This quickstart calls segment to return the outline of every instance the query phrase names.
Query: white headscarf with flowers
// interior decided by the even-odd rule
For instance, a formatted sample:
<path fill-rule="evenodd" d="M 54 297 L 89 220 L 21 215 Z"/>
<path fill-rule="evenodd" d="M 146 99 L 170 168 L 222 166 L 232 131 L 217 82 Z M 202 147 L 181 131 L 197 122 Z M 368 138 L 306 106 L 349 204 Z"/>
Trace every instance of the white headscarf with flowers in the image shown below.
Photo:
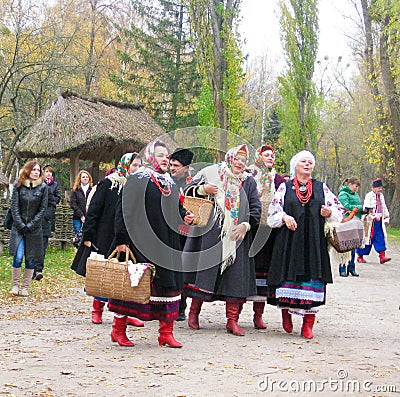
<path fill-rule="evenodd" d="M 155 147 L 158 142 L 162 143 L 158 138 L 147 145 L 143 151 L 144 158 L 143 162 L 143 166 L 138 169 L 135 174 L 140 178 L 144 177 L 151 178 L 151 174 L 164 186 L 171 186 L 175 184 L 173 180 L 168 172 L 162 173 L 158 171 L 160 171 L 160 167 L 155 155 Z"/>
<path fill-rule="evenodd" d="M 239 174 L 233 174 L 231 169 L 233 160 L 237 157 L 239 151 L 244 151 L 248 158 L 248 150 L 246 145 L 239 145 L 229 150 L 225 156 L 225 161 L 205 168 L 196 175 L 195 179 L 201 176 L 205 177 L 207 183 L 211 183 L 218 186 L 218 192 L 215 196 L 216 205 L 215 212 L 215 217 L 223 220 L 221 233 L 222 249 L 222 254 L 221 273 L 229 266 L 234 263 L 236 256 L 236 241 L 231 240 L 232 227 L 238 224 L 240 204 L 240 191 L 243 182 L 249 175 L 246 171 Z M 219 216 L 223 214 L 223 217 Z"/>

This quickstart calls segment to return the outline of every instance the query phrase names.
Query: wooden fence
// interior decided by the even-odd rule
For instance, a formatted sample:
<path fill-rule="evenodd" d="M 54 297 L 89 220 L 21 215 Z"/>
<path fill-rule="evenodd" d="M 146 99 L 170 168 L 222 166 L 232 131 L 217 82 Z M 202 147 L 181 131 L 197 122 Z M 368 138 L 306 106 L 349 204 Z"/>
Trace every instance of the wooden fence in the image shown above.
<path fill-rule="evenodd" d="M 74 235 L 72 224 L 72 211 L 68 204 L 59 204 L 56 208 L 56 214 L 55 231 L 49 241 L 49 246 L 59 246 L 64 249 L 67 245 L 72 245 L 72 239 Z M 2 198 L 0 202 L 0 255 L 3 255 L 4 249 L 8 249 L 10 231 L 4 228 L 3 222 L 7 210 L 10 204 L 10 201 Z"/>

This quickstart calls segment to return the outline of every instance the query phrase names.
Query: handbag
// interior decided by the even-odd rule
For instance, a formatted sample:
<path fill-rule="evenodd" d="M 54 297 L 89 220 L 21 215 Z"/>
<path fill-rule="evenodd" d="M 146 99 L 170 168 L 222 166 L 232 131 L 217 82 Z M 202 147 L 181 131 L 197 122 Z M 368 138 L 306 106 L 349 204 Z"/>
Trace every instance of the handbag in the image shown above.
<path fill-rule="evenodd" d="M 13 219 L 12 214 L 10 206 L 7 210 L 4 220 L 3 224 L 6 229 L 11 230 L 13 223 Z"/>
<path fill-rule="evenodd" d="M 137 286 L 131 287 L 131 281 L 128 269 L 128 261 L 131 259 L 133 263 L 137 263 L 133 253 L 127 249 L 125 262 L 118 262 L 119 254 L 115 249 L 107 259 L 100 255 L 95 254 L 90 256 L 87 260 L 86 265 L 86 272 L 85 287 L 87 295 L 94 296 L 99 296 L 112 299 L 135 302 L 142 304 L 146 304 L 150 302 L 151 282 L 155 272 L 154 264 L 146 264 L 147 267 Z"/>
<path fill-rule="evenodd" d="M 195 216 L 192 225 L 195 225 L 199 227 L 203 227 L 207 225 L 209 219 L 214 207 L 214 202 L 211 200 L 209 195 L 207 199 L 200 198 L 194 196 L 194 188 L 197 186 L 191 186 L 186 190 L 183 202 L 183 207 L 188 210 L 192 212 Z"/>
<path fill-rule="evenodd" d="M 328 239 L 333 248 L 340 253 L 348 252 L 360 247 L 363 245 L 364 237 L 365 233 L 364 224 L 361 220 L 357 218 L 353 218 L 355 213 L 358 212 L 353 210 L 348 218 L 344 219 L 341 223 L 335 222 L 327 222 L 325 225 L 325 232 Z"/>
<path fill-rule="evenodd" d="M 75 234 L 72 240 L 72 242 L 75 247 L 75 248 L 79 248 L 80 245 L 82 241 L 83 235 L 82 226 L 79 231 Z"/>

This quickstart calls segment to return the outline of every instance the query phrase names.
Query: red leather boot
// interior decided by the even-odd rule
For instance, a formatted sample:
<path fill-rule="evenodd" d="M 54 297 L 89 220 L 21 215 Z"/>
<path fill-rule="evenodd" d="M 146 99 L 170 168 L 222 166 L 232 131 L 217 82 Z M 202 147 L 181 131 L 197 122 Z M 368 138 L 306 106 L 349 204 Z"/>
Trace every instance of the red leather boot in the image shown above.
<path fill-rule="evenodd" d="M 237 336 L 244 336 L 245 332 L 239 327 L 238 323 L 239 315 L 243 306 L 243 303 L 229 302 L 227 300 L 226 305 L 226 316 L 228 320 L 226 326 L 227 332 L 233 334 Z"/>
<path fill-rule="evenodd" d="M 263 322 L 262 316 L 264 311 L 265 306 L 265 302 L 253 302 L 253 313 L 254 311 L 253 319 L 254 327 L 257 329 L 266 329 L 267 325 Z"/>
<path fill-rule="evenodd" d="M 127 325 L 131 325 L 137 327 L 142 327 L 144 326 L 144 322 L 134 317 L 128 317 L 127 320 Z"/>
<path fill-rule="evenodd" d="M 92 323 L 95 324 L 101 324 L 102 322 L 102 317 L 103 309 L 105 305 L 105 302 L 100 301 L 94 298 L 93 302 L 92 317 Z"/>
<path fill-rule="evenodd" d="M 176 341 L 173 334 L 173 330 L 174 322 L 168 322 L 159 321 L 159 336 L 158 338 L 159 346 L 163 346 L 168 345 L 169 347 L 176 348 L 180 348 L 183 346 L 180 342 Z"/>
<path fill-rule="evenodd" d="M 391 258 L 385 256 L 385 251 L 381 251 L 379 252 L 380 264 L 383 264 L 391 260 Z"/>
<path fill-rule="evenodd" d="M 358 255 L 357 260 L 358 263 L 366 263 L 366 261 L 363 257 L 362 255 Z"/>
<path fill-rule="evenodd" d="M 127 322 L 127 316 L 121 317 L 114 316 L 114 323 L 113 321 L 112 327 L 111 338 L 112 342 L 117 342 L 120 346 L 124 346 L 129 347 L 134 346 L 134 343 L 129 340 L 126 334 Z"/>
<path fill-rule="evenodd" d="M 291 314 L 290 314 L 288 309 L 283 309 L 281 310 L 282 314 L 282 324 L 283 328 L 287 333 L 291 333 L 293 331 L 293 327 L 292 318 Z"/>
<path fill-rule="evenodd" d="M 192 299 L 188 317 L 188 326 L 193 329 L 196 330 L 200 329 L 199 324 L 199 313 L 200 313 L 203 302 L 203 300 L 199 298 L 195 297 L 192 298 Z"/>
<path fill-rule="evenodd" d="M 301 330 L 301 334 L 304 338 L 308 339 L 312 339 L 313 338 L 313 334 L 312 331 L 315 320 L 315 314 L 306 314 L 303 318 L 303 324 Z"/>

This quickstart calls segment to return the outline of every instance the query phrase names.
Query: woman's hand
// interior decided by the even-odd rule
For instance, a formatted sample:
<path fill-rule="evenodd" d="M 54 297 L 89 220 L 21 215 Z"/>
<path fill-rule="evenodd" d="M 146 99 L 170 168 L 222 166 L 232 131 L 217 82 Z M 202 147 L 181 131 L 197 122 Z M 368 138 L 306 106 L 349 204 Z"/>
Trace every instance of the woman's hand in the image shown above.
<path fill-rule="evenodd" d="M 193 221 L 195 217 L 194 213 L 190 212 L 192 211 L 187 211 L 185 215 L 184 220 L 185 224 L 190 225 Z"/>
<path fill-rule="evenodd" d="M 243 240 L 247 232 L 247 228 L 246 225 L 242 224 L 240 224 L 233 227 L 232 230 L 231 237 L 230 235 L 231 240 L 235 241 L 239 241 Z"/>
<path fill-rule="evenodd" d="M 83 243 L 86 247 L 90 248 L 92 245 L 91 241 L 84 241 Z"/>
<path fill-rule="evenodd" d="M 297 223 L 293 217 L 288 215 L 284 215 L 282 219 L 283 221 L 286 225 L 289 230 L 294 231 L 297 229 Z"/>
<path fill-rule="evenodd" d="M 215 195 L 218 191 L 218 186 L 214 184 L 205 184 L 203 188 L 204 190 L 207 194 L 211 194 Z"/>
<path fill-rule="evenodd" d="M 116 248 L 117 252 L 126 252 L 128 247 L 128 245 L 122 244 L 121 245 L 117 245 Z"/>
<path fill-rule="evenodd" d="M 326 206 L 324 205 L 321 206 L 320 214 L 321 216 L 326 217 L 330 217 L 332 213 L 332 210 Z"/>
<path fill-rule="evenodd" d="M 85 216 L 83 216 L 80 218 L 82 223 L 86 222 L 85 221 Z"/>

